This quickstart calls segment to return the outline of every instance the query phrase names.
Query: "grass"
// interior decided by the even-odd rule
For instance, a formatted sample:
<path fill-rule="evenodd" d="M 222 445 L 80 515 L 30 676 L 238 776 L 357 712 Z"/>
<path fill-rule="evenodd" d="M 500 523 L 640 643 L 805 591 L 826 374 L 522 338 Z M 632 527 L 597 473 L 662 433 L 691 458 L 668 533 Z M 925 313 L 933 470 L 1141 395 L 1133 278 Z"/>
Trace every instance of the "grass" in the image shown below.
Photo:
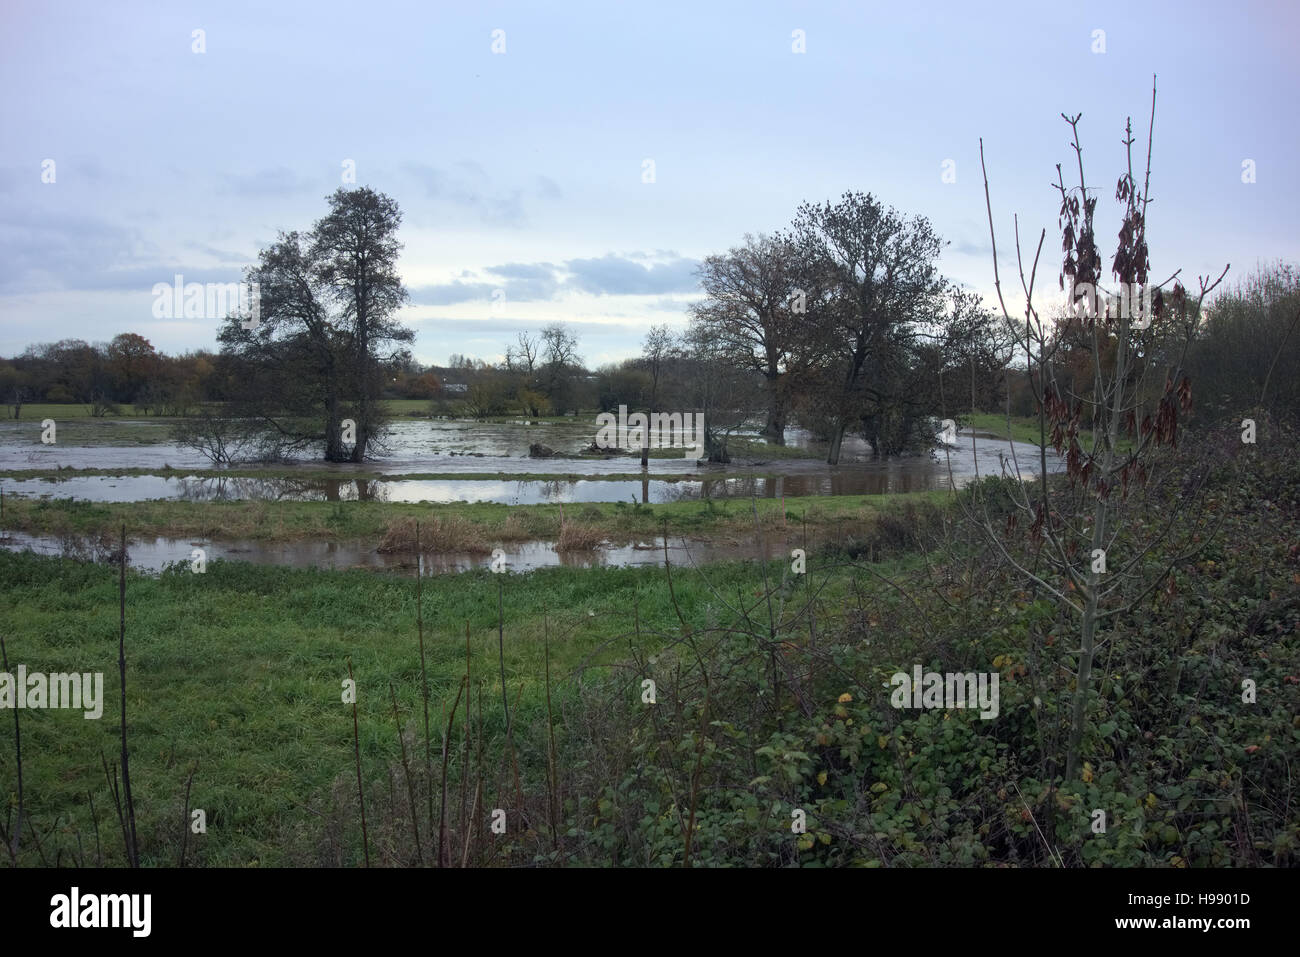
<path fill-rule="evenodd" d="M 349 656 L 357 679 L 361 761 L 369 781 L 399 757 L 387 685 L 393 684 L 404 724 L 414 724 L 421 708 L 414 581 L 369 573 L 285 569 L 215 561 L 201 577 L 180 569 L 157 576 L 128 575 L 126 638 L 131 766 L 144 866 L 175 864 L 186 776 L 197 765 L 190 805 L 206 811 L 209 833 L 189 838 L 191 857 L 211 866 L 266 866 L 309 863 L 315 850 L 294 841 L 330 806 L 336 780 L 354 780 L 351 709 L 340 701 Z M 622 660 L 627 644 L 609 640 L 638 614 L 644 635 L 669 632 L 676 620 L 661 568 L 554 569 L 522 575 L 479 572 L 425 579 L 424 624 L 433 715 L 448 708 L 464 668 L 468 628 L 472 674 L 486 683 L 482 710 L 488 735 L 503 733 L 497 673 L 497 590 L 500 583 L 506 624 L 504 665 L 515 727 L 534 730 L 545 725 L 543 617 L 549 625 L 552 695 L 557 713 L 570 705 L 578 666 L 601 671 Z M 124 864 L 100 767 L 100 751 L 111 757 L 117 745 L 116 569 L 0 551 L 0 577 L 7 585 L 0 626 L 7 634 L 11 668 L 22 662 L 31 671 L 103 672 L 104 718 L 86 721 L 78 711 L 21 711 L 27 813 L 52 859 L 55 847 L 95 846 L 86 790 L 94 791 L 106 864 Z M 714 594 L 698 573 L 678 569 L 673 581 L 683 613 L 702 617 Z M 709 567 L 709 581 L 723 594 L 754 586 L 755 566 L 736 561 Z M 0 780 L 14 781 L 14 754 L 0 746 Z M 38 863 L 29 832 L 24 860 Z"/>
<path fill-rule="evenodd" d="M 810 551 L 808 578 L 783 580 L 786 562 L 725 562 L 697 568 L 664 568 L 548 568 L 522 575 L 481 570 L 424 579 L 423 617 L 432 727 L 448 729 L 453 835 L 507 808 L 511 830 L 470 861 L 489 864 L 1012 866 L 1286 866 L 1295 863 L 1300 831 L 1293 812 L 1300 615 L 1300 482 L 1294 438 L 1247 448 L 1228 430 L 1165 456 L 1161 483 L 1134 497 L 1115 555 L 1131 555 L 1182 506 L 1190 522 L 1148 554 L 1154 569 L 1172 562 L 1167 580 L 1141 602 L 1109 619 L 1078 780 L 1061 780 L 1058 771 L 1074 693 L 1075 612 L 1033 588 L 957 512 L 896 515 L 880 500 L 878 541 L 897 560 L 840 564 L 863 553 L 845 515 L 824 521 L 836 550 Z M 185 802 L 207 812 L 208 834 L 189 836 L 191 863 L 221 866 L 359 865 L 363 860 L 353 747 L 359 758 L 373 861 L 411 864 L 410 811 L 439 779 L 417 767 L 415 788 L 404 792 L 402 753 L 420 755 L 422 692 L 414 581 L 399 574 L 288 569 L 214 561 L 201 576 L 178 564 L 158 575 L 128 574 L 125 637 L 132 778 L 144 866 L 172 865 L 178 857 Z M 106 865 L 124 862 L 99 760 L 117 752 L 117 569 L 0 551 L 0 625 L 11 666 L 46 672 L 103 672 L 104 718 L 89 722 L 73 711 L 16 710 L 0 723 L 0 780 L 13 807 L 12 716 L 21 718 L 27 830 L 19 864 L 97 862 L 89 796 L 93 794 Z M 1001 675 L 998 721 L 947 708 L 898 709 L 888 689 L 891 671 L 914 667 Z M 748 501 L 660 506 L 566 506 L 563 517 L 583 531 L 609 519 L 625 529 L 666 515 L 740 529 Z M 399 549 L 416 513 L 431 544 L 458 522 L 556 520 L 546 507 L 421 508 L 392 529 Z M 475 751 L 458 747 L 470 711 L 485 754 L 477 812 L 461 815 Z M 1028 534 L 1007 534 L 1004 544 L 1021 567 L 1038 553 Z M 341 693 L 350 670 L 356 676 L 358 733 Z M 1092 808 L 1123 824 L 1098 835 L 1088 827 Z M 808 834 L 792 840 L 789 808 L 806 809 Z M 1205 493 L 1187 504 L 1185 477 L 1207 474 Z M 1259 702 L 1242 707 L 1243 674 L 1259 684 Z M 451 715 L 469 659 L 470 681 L 460 718 Z M 779 522 L 780 503 L 763 501 L 759 521 Z M 640 696 L 647 676 L 659 684 L 655 708 Z M 977 492 L 999 518 L 996 483 Z M 368 503 L 340 503 L 339 515 L 364 516 Z M 820 500 L 808 508 L 852 507 L 853 500 Z M 1089 514 L 1081 497 L 1065 520 Z M 562 782 L 551 792 L 550 755 Z"/>
<path fill-rule="evenodd" d="M 309 540 L 382 542 L 401 522 L 440 522 L 449 530 L 440 543 L 447 550 L 476 551 L 490 543 L 559 539 L 562 504 L 511 506 L 499 503 L 416 504 L 355 501 L 340 502 L 242 501 L 192 502 L 157 500 L 143 502 L 101 503 L 69 499 L 32 498 L 5 494 L 3 531 L 19 531 L 36 535 L 99 535 L 112 532 L 125 522 L 132 538 L 155 537 L 283 542 Z M 865 526 L 881 513 L 896 510 L 908 502 L 944 502 L 952 493 L 932 491 L 903 494 L 763 499 L 713 499 L 645 505 L 618 502 L 569 505 L 566 516 L 612 543 L 656 538 L 666 525 L 670 534 L 705 541 L 730 541 L 752 534 L 754 507 L 766 527 L 799 526 L 806 521 L 811 536 L 835 533 L 848 526 Z"/>
<path fill-rule="evenodd" d="M 1010 416 L 1010 427 L 1008 431 L 1008 417 L 1003 413 L 974 413 L 960 417 L 963 427 L 989 433 L 1002 438 L 1009 438 L 1015 441 L 1037 446 L 1044 444 L 1050 445 L 1050 428 L 1047 443 L 1040 442 L 1040 430 L 1039 421 L 1036 416 Z M 1091 431 L 1079 429 L 1079 444 L 1086 450 L 1092 447 L 1093 437 Z M 1132 447 L 1132 440 L 1122 436 L 1117 446 L 1120 451 L 1126 451 Z"/>
<path fill-rule="evenodd" d="M 26 414 L 29 407 L 24 405 L 23 415 L 16 430 L 5 432 L 6 445 L 30 444 L 34 451 L 41 450 L 42 422 L 49 417 L 56 423 L 56 439 L 59 444 L 75 446 L 144 446 L 171 442 L 171 426 L 179 419 L 159 417 L 118 417 L 93 418 L 88 415 L 68 416 L 59 411 L 51 411 L 46 414 L 30 417 Z M 59 407 L 73 410 L 77 407 Z"/>

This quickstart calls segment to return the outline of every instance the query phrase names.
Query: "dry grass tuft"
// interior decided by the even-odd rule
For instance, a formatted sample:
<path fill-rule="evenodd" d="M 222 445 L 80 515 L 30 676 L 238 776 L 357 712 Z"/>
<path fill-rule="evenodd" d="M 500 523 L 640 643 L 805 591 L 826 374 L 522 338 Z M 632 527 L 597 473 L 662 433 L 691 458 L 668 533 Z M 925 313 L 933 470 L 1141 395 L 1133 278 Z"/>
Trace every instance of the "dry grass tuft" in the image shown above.
<path fill-rule="evenodd" d="M 456 552 L 486 554 L 492 551 L 482 527 L 463 518 L 452 516 L 421 521 L 420 526 L 421 547 L 424 552 Z M 416 545 L 416 519 L 404 518 L 388 524 L 383 538 L 377 550 L 382 554 L 414 552 Z"/>

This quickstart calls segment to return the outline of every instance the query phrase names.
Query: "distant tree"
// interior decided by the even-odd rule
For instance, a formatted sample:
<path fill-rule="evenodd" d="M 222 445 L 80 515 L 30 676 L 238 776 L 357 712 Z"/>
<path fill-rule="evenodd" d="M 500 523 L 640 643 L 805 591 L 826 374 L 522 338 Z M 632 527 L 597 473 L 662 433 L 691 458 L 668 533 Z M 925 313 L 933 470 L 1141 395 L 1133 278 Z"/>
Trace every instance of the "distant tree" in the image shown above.
<path fill-rule="evenodd" d="M 659 385 L 664 365 L 676 347 L 674 337 L 668 326 L 652 325 L 643 343 L 642 363 L 650 379 L 649 411 L 664 411 L 659 408 Z M 640 465 L 644 469 L 648 467 L 648 454 L 651 437 L 647 428 L 643 436 Z M 659 436 L 658 441 L 670 440 L 669 437 Z"/>
<path fill-rule="evenodd" d="M 310 255 L 327 298 L 337 309 L 336 324 L 343 329 L 347 358 L 344 368 L 355 403 L 356 439 L 351 460 L 361 462 L 385 423 L 380 397 L 382 367 L 401 356 L 399 344 L 414 341 L 414 331 L 400 324 L 396 313 L 410 298 L 399 276 L 397 264 L 402 246 L 397 237 L 402 218 L 397 202 L 368 188 L 338 189 L 329 199 L 330 211 L 314 227 Z"/>
<path fill-rule="evenodd" d="M 22 407 L 27 398 L 30 378 L 28 373 L 19 369 L 10 362 L 0 362 L 0 402 L 11 407 L 12 413 L 12 418 L 16 420 L 20 418 Z"/>
<path fill-rule="evenodd" d="M 1198 384 L 1199 406 L 1221 415 L 1262 402 L 1272 413 L 1300 417 L 1300 275 L 1292 264 L 1277 263 L 1258 269 L 1238 284 L 1223 291 L 1208 306 L 1203 320 L 1197 323 L 1187 362 L 1189 373 Z"/>
<path fill-rule="evenodd" d="M 142 336 L 134 333 L 123 333 L 118 335 L 108 344 L 105 354 L 108 372 L 114 388 L 114 398 L 122 402 L 134 402 L 139 392 L 161 373 L 162 360 L 150 342 Z"/>
<path fill-rule="evenodd" d="M 574 378 L 582 370 L 582 363 L 577 351 L 578 339 L 563 323 L 552 323 L 541 329 L 543 388 L 558 413 L 562 413 L 571 408 L 576 412 Z"/>
<path fill-rule="evenodd" d="M 715 463 L 730 463 L 729 440 L 734 433 L 743 428 L 766 406 L 767 399 L 762 377 L 747 368 L 738 367 L 727 349 L 707 325 L 697 321 L 692 323 L 681 339 L 687 373 L 693 388 L 693 407 L 704 414 L 705 450 L 707 461 Z"/>
<path fill-rule="evenodd" d="M 542 348 L 542 341 L 540 337 L 526 332 L 519 332 L 515 343 L 507 347 L 505 358 L 507 369 L 524 375 L 526 384 L 531 385 L 536 371 Z"/>

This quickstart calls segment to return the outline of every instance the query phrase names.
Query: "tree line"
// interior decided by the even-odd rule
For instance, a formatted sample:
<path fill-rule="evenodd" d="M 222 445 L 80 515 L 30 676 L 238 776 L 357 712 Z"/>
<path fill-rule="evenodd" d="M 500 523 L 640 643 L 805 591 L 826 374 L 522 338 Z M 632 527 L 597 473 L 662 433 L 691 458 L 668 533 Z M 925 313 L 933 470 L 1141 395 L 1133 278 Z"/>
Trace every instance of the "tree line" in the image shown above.
<path fill-rule="evenodd" d="M 687 327 L 651 326 L 638 356 L 590 370 L 582 358 L 578 335 L 562 321 L 517 334 L 497 362 L 453 354 L 447 367 L 422 365 L 410 355 L 414 332 L 397 318 L 409 297 L 398 275 L 400 211 L 395 200 L 367 188 L 335 191 L 326 214 L 308 230 L 281 233 L 245 275 L 261 289 L 260 319 L 255 325 L 231 315 L 218 332 L 219 349 L 166 356 L 138 333 L 122 333 L 103 345 L 71 339 L 32 347 L 0 364 L 0 396 L 17 419 L 25 402 L 85 403 L 96 416 L 122 411 L 193 418 L 179 437 L 219 449 L 223 456 L 252 449 L 265 458 L 311 449 L 330 461 L 361 460 L 382 447 L 386 398 L 430 399 L 433 414 L 541 417 L 618 409 L 704 412 L 708 458 L 727 462 L 729 436 L 752 427 L 772 444 L 784 444 L 787 427 L 799 426 L 827 444 L 827 462 L 838 463 L 846 436 L 859 436 L 881 457 L 932 446 L 935 420 L 981 410 L 1035 416 L 1040 402 L 1025 368 L 1043 363 L 1077 395 L 1087 395 L 1095 360 L 1090 328 L 1073 309 L 1044 310 L 1042 355 L 1017 354 L 1017 331 L 937 268 L 944 243 L 924 216 L 906 217 L 868 193 L 846 192 L 837 201 L 800 205 L 788 227 L 769 234 L 746 234 L 736 247 L 705 257 L 698 270 L 701 298 L 689 307 Z M 1199 381 L 1198 393 L 1214 406 L 1237 407 L 1270 376 L 1269 402 L 1278 411 L 1300 412 L 1300 337 L 1293 336 L 1300 286 L 1293 266 L 1267 266 L 1212 301 L 1187 329 L 1154 322 L 1128 360 L 1140 367 L 1166 361 L 1174 348 L 1186 348 L 1185 366 Z"/>

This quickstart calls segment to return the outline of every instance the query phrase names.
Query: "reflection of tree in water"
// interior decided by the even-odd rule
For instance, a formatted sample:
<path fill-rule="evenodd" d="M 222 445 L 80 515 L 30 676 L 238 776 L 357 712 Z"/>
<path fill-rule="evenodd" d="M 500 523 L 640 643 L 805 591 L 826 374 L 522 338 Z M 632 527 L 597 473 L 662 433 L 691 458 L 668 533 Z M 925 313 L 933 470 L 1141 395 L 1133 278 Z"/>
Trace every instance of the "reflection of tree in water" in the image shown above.
<path fill-rule="evenodd" d="M 561 502 L 568 502 L 572 500 L 577 484 L 577 480 L 544 480 L 536 483 L 541 500 L 548 503 Z M 527 482 L 519 482 L 520 494 L 524 493 L 526 485 L 531 484 Z"/>
<path fill-rule="evenodd" d="M 178 480 L 178 497 L 190 502 L 226 501 L 387 501 L 388 491 L 385 483 L 377 480 L 333 480 L 276 478 L 223 477 L 183 478 Z"/>

